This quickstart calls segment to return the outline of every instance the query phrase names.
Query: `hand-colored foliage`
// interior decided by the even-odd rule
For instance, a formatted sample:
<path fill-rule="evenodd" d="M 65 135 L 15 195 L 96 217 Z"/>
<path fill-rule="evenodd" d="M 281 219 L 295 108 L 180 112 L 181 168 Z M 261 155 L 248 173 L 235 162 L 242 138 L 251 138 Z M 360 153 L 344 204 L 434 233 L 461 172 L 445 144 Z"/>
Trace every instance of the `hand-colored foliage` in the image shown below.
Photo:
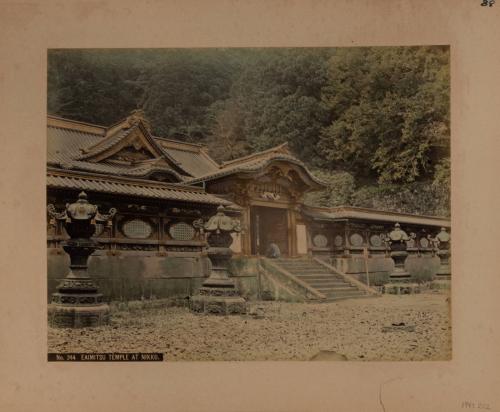
<path fill-rule="evenodd" d="M 144 108 L 156 135 L 207 144 L 212 155 L 219 161 L 233 159 L 257 150 L 263 150 L 286 141 L 298 157 L 331 183 L 325 192 L 308 195 L 308 202 L 324 205 L 348 204 L 435 214 L 449 214 L 450 167 L 449 160 L 450 129 L 449 124 L 449 48 L 438 46 L 418 47 L 247 49 L 49 50 L 48 69 L 48 113 L 107 126 L 119 121 L 135 108 Z"/>

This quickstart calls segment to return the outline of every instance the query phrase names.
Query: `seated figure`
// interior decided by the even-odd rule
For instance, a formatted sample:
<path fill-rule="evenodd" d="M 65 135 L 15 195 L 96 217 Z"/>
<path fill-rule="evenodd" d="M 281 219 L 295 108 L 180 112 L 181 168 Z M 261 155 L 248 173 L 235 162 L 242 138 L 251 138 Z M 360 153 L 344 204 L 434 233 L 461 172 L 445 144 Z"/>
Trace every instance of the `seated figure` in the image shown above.
<path fill-rule="evenodd" d="M 274 241 L 271 241 L 266 251 L 266 256 L 270 258 L 280 258 L 281 255 L 279 247 Z"/>

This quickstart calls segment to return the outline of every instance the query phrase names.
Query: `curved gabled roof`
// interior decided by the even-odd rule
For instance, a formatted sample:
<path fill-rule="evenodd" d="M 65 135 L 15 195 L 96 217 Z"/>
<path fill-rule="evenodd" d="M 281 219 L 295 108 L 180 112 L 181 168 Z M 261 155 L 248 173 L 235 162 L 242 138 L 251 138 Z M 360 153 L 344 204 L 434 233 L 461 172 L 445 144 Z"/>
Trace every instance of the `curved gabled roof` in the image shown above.
<path fill-rule="evenodd" d="M 284 162 L 292 164 L 298 167 L 301 171 L 308 185 L 317 190 L 325 187 L 325 183 L 313 175 L 307 168 L 304 163 L 289 153 L 286 143 L 276 147 L 260 152 L 224 163 L 218 170 L 208 174 L 194 178 L 185 180 L 190 184 L 210 181 L 235 174 L 247 174 L 252 175 L 257 174 L 263 171 L 273 163 Z"/>
<path fill-rule="evenodd" d="M 50 166 L 68 170 L 77 170 L 114 175 L 137 177 L 146 177 L 157 171 L 172 175 L 177 181 L 181 182 L 186 178 L 171 167 L 166 161 L 161 158 L 155 159 L 152 161 L 146 161 L 133 165 L 127 165 L 105 160 L 97 162 L 93 162 L 86 160 L 81 160 L 82 148 L 98 148 L 101 150 L 105 150 L 117 142 L 111 141 L 102 146 L 104 135 L 91 133 L 84 131 L 67 127 L 50 126 L 50 123 L 47 132 L 48 143 L 47 146 L 47 162 Z M 117 133 L 121 139 L 127 135 L 129 131 L 126 133 Z M 92 153 L 98 153 L 97 149 Z M 114 136 L 113 138 L 109 140 L 115 140 Z"/>
<path fill-rule="evenodd" d="M 177 141 L 151 135 L 147 126 L 140 117 L 135 116 L 131 122 L 129 117 L 109 127 L 98 126 L 52 116 L 48 116 L 48 164 L 55 166 L 63 166 L 70 168 L 114 174 L 142 176 L 138 171 L 146 169 L 141 165 L 120 164 L 109 160 L 127 141 L 133 140 L 132 134 L 138 135 L 151 154 L 151 160 L 164 159 L 165 164 L 162 170 L 172 169 L 172 174 L 177 176 L 180 181 L 213 172 L 219 169 L 219 165 L 208 154 L 204 145 Z"/>
<path fill-rule="evenodd" d="M 304 164 L 290 153 L 287 143 L 243 157 L 226 162 L 220 165 L 211 158 L 203 145 L 172 140 L 151 135 L 148 123 L 141 117 L 141 113 L 136 113 L 108 128 L 50 116 L 48 127 L 48 164 L 66 169 L 72 169 L 106 174 L 146 178 L 156 171 L 170 174 L 182 182 L 191 184 L 208 181 L 235 174 L 253 175 L 261 172 L 270 165 L 277 162 L 285 162 L 294 165 L 305 184 L 314 190 L 322 189 L 326 184 L 314 176 Z M 142 145 L 151 153 L 151 159 L 127 164 L 111 159 L 115 154 L 138 139 Z M 163 162 L 160 164 L 148 164 L 159 160 Z"/>

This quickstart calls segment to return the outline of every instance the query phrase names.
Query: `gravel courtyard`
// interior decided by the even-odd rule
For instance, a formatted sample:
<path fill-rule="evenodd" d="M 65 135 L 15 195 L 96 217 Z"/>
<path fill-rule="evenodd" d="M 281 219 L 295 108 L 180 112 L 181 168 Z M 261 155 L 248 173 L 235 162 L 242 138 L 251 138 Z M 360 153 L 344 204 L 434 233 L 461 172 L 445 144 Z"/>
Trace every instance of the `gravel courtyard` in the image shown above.
<path fill-rule="evenodd" d="M 263 317 L 237 315 L 225 317 L 192 314 L 184 307 L 142 308 L 140 303 L 126 307 L 114 308 L 110 326 L 74 330 L 48 328 L 48 352 L 163 352 L 167 361 L 180 360 L 191 361 L 214 360 L 309 360 L 320 351 L 332 351 L 345 356 L 349 360 L 446 360 L 451 358 L 450 294 L 442 293 L 423 293 L 418 295 L 385 295 L 381 297 L 347 300 L 333 303 L 317 304 L 270 302 L 253 302 L 249 304 L 250 311 L 263 313 Z M 407 326 L 414 326 L 414 330 L 381 331 L 384 327 L 403 323 Z"/>

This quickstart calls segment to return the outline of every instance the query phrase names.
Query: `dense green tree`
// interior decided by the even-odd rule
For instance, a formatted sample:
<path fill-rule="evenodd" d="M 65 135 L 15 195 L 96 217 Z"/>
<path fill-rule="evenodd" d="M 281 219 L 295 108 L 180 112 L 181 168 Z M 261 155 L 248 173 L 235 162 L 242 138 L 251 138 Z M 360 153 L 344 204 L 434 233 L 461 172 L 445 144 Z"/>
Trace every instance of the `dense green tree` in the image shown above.
<path fill-rule="evenodd" d="M 146 70 L 140 78 L 147 81 L 141 105 L 148 116 L 158 135 L 174 137 L 182 140 L 195 141 L 203 141 L 209 137 L 211 120 L 209 110 L 211 106 L 228 98 L 230 89 L 235 75 L 239 73 L 239 61 L 233 57 L 235 53 L 230 50 L 204 49 L 196 50 L 186 49 L 165 50 L 155 56 L 154 65 L 151 70 Z"/>
<path fill-rule="evenodd" d="M 106 125 L 111 124 L 127 116 L 130 111 L 138 107 L 144 88 L 136 81 L 140 72 L 139 67 L 143 61 L 145 54 L 138 52 L 113 51 L 103 50 L 50 50 L 48 56 L 48 113 L 58 115 L 77 120 Z"/>
<path fill-rule="evenodd" d="M 245 118 L 243 110 L 239 101 L 233 98 L 223 101 L 219 101 L 213 104 L 209 109 L 208 114 L 210 134 L 206 141 L 211 156 L 216 160 L 220 162 L 235 159 L 243 156 L 250 152 L 249 145 L 245 135 Z"/>
<path fill-rule="evenodd" d="M 322 131 L 319 145 L 324 155 L 324 167 L 343 167 L 361 177 L 375 177 L 382 183 L 398 182 L 402 183 L 431 178 L 440 157 L 448 156 L 449 132 L 449 60 L 448 49 L 443 47 L 391 47 L 387 48 L 373 48 L 339 49 L 330 61 L 329 81 L 323 90 L 325 101 L 331 109 L 332 123 Z"/>
<path fill-rule="evenodd" d="M 349 205 L 352 203 L 351 199 L 356 189 L 355 180 L 352 174 L 345 172 L 330 172 L 323 170 L 314 170 L 313 174 L 328 186 L 322 191 L 306 193 L 304 201 L 307 205 L 328 207 Z"/>
<path fill-rule="evenodd" d="M 245 61 L 245 68 L 233 86 L 232 94 L 239 102 L 245 116 L 245 136 L 251 150 L 263 150 L 287 141 L 291 148 L 304 161 L 315 165 L 317 159 L 316 146 L 321 129 L 329 122 L 328 110 L 321 98 L 321 90 L 327 80 L 328 58 L 332 55 L 332 50 L 324 49 L 258 49 L 248 55 Z"/>
<path fill-rule="evenodd" d="M 372 208 L 375 209 L 406 213 L 414 213 L 428 215 L 449 216 L 449 209 L 445 199 L 443 199 L 440 187 L 431 185 L 427 182 L 414 182 L 405 185 L 395 184 L 367 185 L 362 186 L 355 190 L 351 197 L 350 202 L 352 206 Z"/>

